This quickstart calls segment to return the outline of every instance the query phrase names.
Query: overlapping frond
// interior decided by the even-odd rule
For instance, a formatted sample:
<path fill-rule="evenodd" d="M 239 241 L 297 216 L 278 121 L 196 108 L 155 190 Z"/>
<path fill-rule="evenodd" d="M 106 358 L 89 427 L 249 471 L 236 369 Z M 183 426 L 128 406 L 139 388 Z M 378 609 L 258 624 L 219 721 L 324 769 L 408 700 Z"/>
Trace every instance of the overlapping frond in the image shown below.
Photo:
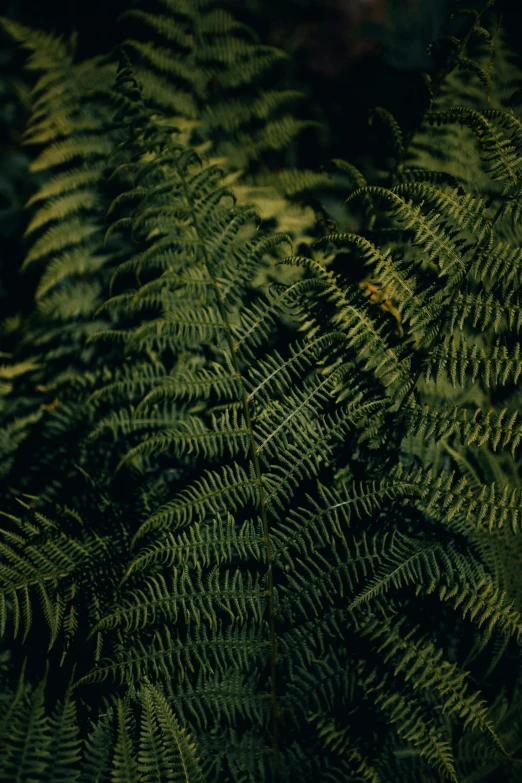
<path fill-rule="evenodd" d="M 5 780 L 224 783 L 316 781 L 466 780 L 518 774 L 516 731 L 505 724 L 507 696 L 494 703 L 500 682 L 518 679 L 522 618 L 520 577 L 520 324 L 520 123 L 513 111 L 482 106 L 475 90 L 467 106 L 449 107 L 444 89 L 412 140 L 386 109 L 373 113 L 389 134 L 394 169 L 370 186 L 354 164 L 334 161 L 350 183 L 347 226 L 324 235 L 313 250 L 293 254 L 290 235 L 271 232 L 260 217 L 261 191 L 249 201 L 248 186 L 268 187 L 269 212 L 278 212 L 262 157 L 286 149 L 309 124 L 295 112 L 298 91 L 264 83 L 286 60 L 212 0 L 161 0 L 156 7 L 126 11 L 128 24 L 153 33 L 156 42 L 128 39 L 121 50 L 118 74 L 105 58 L 74 65 L 71 46 L 12 24 L 11 33 L 36 53 L 31 66 L 45 71 L 33 95 L 35 110 L 26 141 L 45 145 L 32 167 L 47 178 L 33 198 L 26 267 L 43 268 L 36 294 L 37 310 L 24 334 L 21 355 L 0 371 L 2 413 L 8 418 L 0 440 L 6 476 L 19 476 L 18 465 L 31 462 L 21 486 L 45 484 L 45 505 L 24 494 L 22 515 L 6 512 L 0 540 L 0 635 L 49 667 L 0 697 L 0 777 Z M 494 43 L 474 11 L 468 36 L 454 40 L 442 77 L 477 82 L 495 92 L 483 55 Z M 292 197 L 328 177 L 281 167 L 277 188 Z M 368 276 L 351 282 L 336 255 L 338 250 Z M 464 146 L 479 174 L 459 170 L 458 145 Z M 17 667 L 14 657 L 0 660 L 0 677 L 9 680 Z M 18 383 L 29 403 L 11 402 Z M 19 485 L 5 490 L 12 508 Z M 434 132 L 433 162 L 425 150 Z"/>

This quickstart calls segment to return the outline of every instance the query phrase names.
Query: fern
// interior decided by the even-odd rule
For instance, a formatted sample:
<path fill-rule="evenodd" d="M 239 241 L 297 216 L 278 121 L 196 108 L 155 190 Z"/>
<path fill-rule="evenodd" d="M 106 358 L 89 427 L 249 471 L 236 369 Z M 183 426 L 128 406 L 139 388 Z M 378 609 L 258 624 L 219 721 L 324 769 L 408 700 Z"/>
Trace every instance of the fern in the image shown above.
<path fill-rule="evenodd" d="M 288 148 L 308 122 L 287 109 L 299 96 L 292 86 L 264 88 L 266 73 L 286 58 L 261 42 L 224 7 L 167 0 L 151 10 L 131 9 L 124 17 L 154 34 L 154 42 L 128 39 L 113 57 L 73 63 L 73 46 L 6 20 L 10 33 L 34 53 L 29 66 L 43 73 L 33 92 L 33 117 L 25 138 L 42 146 L 31 167 L 50 174 L 33 197 L 25 267 L 41 268 L 33 312 L 20 327 L 18 344 L 2 373 L 4 507 L 0 546 L 0 632 L 5 648 L 0 736 L 2 780 L 158 781 L 429 780 L 516 780 L 520 758 L 519 707 L 521 612 L 519 521 L 520 239 L 519 235 L 521 126 L 489 64 L 497 45 L 503 70 L 513 74 L 486 2 L 480 12 L 465 13 L 467 30 L 439 44 L 440 63 L 422 118 L 405 130 L 388 110 L 376 109 L 371 122 L 388 134 L 391 163 L 381 177 L 365 178 L 352 162 L 333 161 L 347 182 L 346 219 L 319 238 L 308 213 L 286 234 L 295 195 L 330 180 L 323 173 L 282 169 L 276 179 L 259 158 Z M 274 182 L 285 211 L 274 233 L 258 213 L 274 196 Z M 338 255 L 361 274 L 351 280 Z M 449 103 L 458 91 L 467 93 L 463 106 Z M 462 168 L 461 147 L 473 162 Z M 29 656 L 20 676 L 19 652 Z"/>

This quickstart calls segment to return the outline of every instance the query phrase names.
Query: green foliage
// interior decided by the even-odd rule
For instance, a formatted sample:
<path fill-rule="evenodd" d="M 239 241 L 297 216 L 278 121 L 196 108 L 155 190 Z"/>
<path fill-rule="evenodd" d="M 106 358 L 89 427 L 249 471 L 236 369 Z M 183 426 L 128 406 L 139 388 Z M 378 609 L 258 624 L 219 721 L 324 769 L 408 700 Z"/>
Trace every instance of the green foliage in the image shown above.
<path fill-rule="evenodd" d="M 134 701 L 139 717 L 138 726 L 134 725 L 129 700 L 118 700 L 90 730 L 83 742 L 80 738 L 80 729 L 76 705 L 69 692 L 63 702 L 57 702 L 51 713 L 47 716 L 44 705 L 46 682 L 45 678 L 33 689 L 26 683 L 22 674 L 16 692 L 4 696 L 4 719 L 0 768 L 3 781 L 43 780 L 58 783 L 81 780 L 91 783 L 108 780 L 126 783 L 137 780 L 146 783 L 162 783 L 165 779 L 179 783 L 201 783 L 203 779 L 194 744 L 185 730 L 181 726 L 161 691 L 145 681 Z"/>
<path fill-rule="evenodd" d="M 314 216 L 291 199 L 312 185 L 327 187 L 328 175 L 279 166 L 300 129 L 311 124 L 288 109 L 297 96 L 291 86 L 265 88 L 267 75 L 284 59 L 216 3 L 165 1 L 123 15 L 154 39 L 127 39 L 116 56 L 74 63 L 73 45 L 5 20 L 8 31 L 32 53 L 29 65 L 39 72 L 26 140 L 40 148 L 30 167 L 45 176 L 31 203 L 26 267 L 41 268 L 33 312 L 12 326 L 13 351 L 0 371 L 3 523 L 0 544 L 0 635 L 3 645 L 0 726 L 0 778 L 7 781 L 238 781 L 465 781 L 518 780 L 520 765 L 522 586 L 520 578 L 520 341 L 520 192 L 522 124 L 498 87 L 490 52 L 500 52 L 500 67 L 517 80 L 488 9 L 468 13 L 468 31 L 439 43 L 439 64 L 423 115 L 406 129 L 385 109 L 375 109 L 371 122 L 388 136 L 389 166 L 370 185 L 354 164 L 337 158 L 332 163 L 347 181 L 346 219 L 318 239 Z M 275 227 L 259 217 L 264 198 L 284 206 Z M 450 103 L 452 87 L 469 96 L 462 106 Z"/>

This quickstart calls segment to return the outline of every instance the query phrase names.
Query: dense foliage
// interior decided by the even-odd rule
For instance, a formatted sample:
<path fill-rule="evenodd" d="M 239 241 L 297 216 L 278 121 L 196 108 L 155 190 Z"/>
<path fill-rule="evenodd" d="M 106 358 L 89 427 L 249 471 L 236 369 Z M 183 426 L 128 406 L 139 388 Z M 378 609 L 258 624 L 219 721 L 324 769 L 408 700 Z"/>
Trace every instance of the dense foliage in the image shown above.
<path fill-rule="evenodd" d="M 18 90 L 30 112 L 14 175 L 6 168 L 13 216 L 19 208 L 18 172 L 26 166 L 23 190 L 29 190 L 24 269 L 35 300 L 1 323 L 0 412 L 1 535 L 0 548 L 0 780 L 8 782 L 215 783 L 394 781 L 477 783 L 520 780 L 522 757 L 521 403 L 522 345 L 522 135 L 520 73 L 490 1 L 477 8 L 460 8 L 431 50 L 434 66 L 416 78 L 410 113 L 400 120 L 376 106 L 369 119 L 380 149 L 351 161 L 349 148 L 321 171 L 301 165 L 300 142 L 328 145 L 328 120 L 307 116 L 307 97 L 292 84 L 291 56 L 263 42 L 223 0 L 156 0 L 125 12 L 121 46 L 110 54 L 77 61 L 74 42 L 3 18 L 4 29 L 30 54 L 26 66 L 36 74 L 30 95 Z M 3 286 L 22 285 L 11 269 Z"/>

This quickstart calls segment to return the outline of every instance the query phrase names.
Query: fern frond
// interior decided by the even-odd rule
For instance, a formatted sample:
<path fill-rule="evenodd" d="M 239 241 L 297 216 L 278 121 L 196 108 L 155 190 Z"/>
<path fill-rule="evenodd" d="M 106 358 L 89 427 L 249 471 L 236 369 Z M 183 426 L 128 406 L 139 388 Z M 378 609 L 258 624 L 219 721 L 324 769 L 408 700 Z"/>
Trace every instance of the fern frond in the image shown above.
<path fill-rule="evenodd" d="M 196 747 L 187 731 L 182 728 L 163 694 L 149 683 L 145 683 L 142 693 L 143 712 L 140 751 L 138 758 L 138 767 L 144 781 L 158 783 L 167 775 L 180 783 L 203 783 L 203 776 L 196 753 Z M 161 748 L 162 752 L 158 752 L 158 741 Z M 161 765 L 158 769 L 158 759 Z"/>
<path fill-rule="evenodd" d="M 114 783 L 139 783 L 139 776 L 137 763 L 130 731 L 128 707 L 120 700 L 118 700 L 117 707 L 117 713 L 118 727 L 112 760 L 111 779 Z"/>

